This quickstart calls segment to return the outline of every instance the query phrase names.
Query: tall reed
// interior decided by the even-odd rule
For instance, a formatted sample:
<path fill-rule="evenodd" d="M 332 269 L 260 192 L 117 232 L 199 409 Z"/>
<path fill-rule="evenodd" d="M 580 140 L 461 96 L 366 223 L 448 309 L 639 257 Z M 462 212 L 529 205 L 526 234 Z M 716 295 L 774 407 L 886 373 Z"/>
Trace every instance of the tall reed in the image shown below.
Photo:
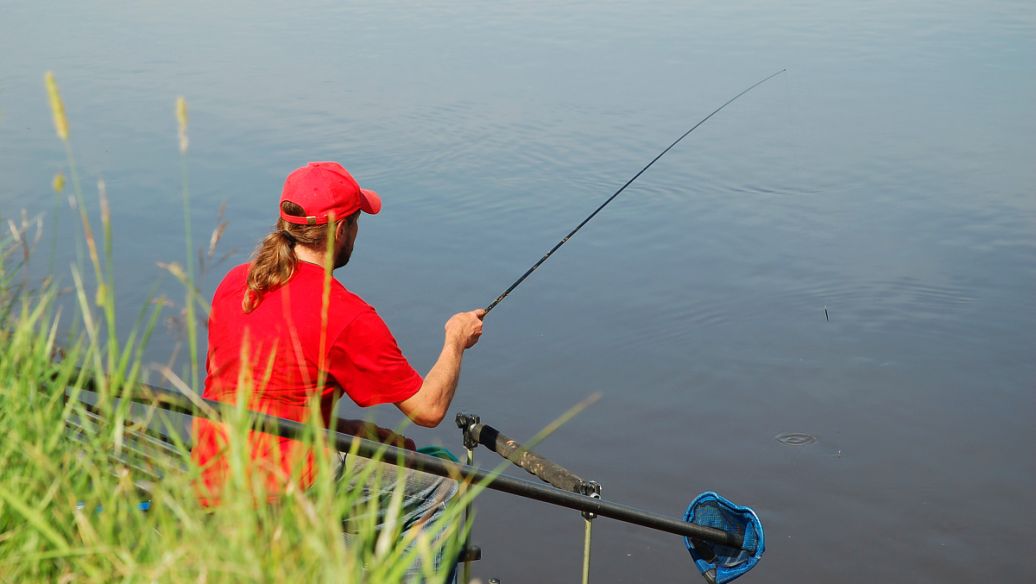
<path fill-rule="evenodd" d="M 175 109 L 178 126 L 179 149 L 181 162 L 181 172 L 182 192 L 184 211 L 184 227 L 186 247 L 185 265 L 186 269 L 186 296 L 185 300 L 186 318 L 186 328 L 188 345 L 191 387 L 199 388 L 199 368 L 196 309 L 197 297 L 195 284 L 194 251 L 191 227 L 189 186 L 187 157 L 189 141 L 187 131 L 188 120 L 187 105 L 184 96 L 179 96 L 176 101 Z"/>

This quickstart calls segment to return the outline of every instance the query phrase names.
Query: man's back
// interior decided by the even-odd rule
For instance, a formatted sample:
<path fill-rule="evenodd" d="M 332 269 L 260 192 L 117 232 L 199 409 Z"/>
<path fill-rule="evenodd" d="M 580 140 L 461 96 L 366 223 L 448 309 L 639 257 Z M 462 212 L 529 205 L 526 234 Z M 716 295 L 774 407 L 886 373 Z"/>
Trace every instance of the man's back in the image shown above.
<path fill-rule="evenodd" d="M 325 271 L 318 265 L 298 261 L 289 282 L 265 293 L 260 303 L 248 313 L 241 308 L 247 289 L 248 263 L 230 270 L 213 297 L 209 326 L 209 346 L 205 398 L 229 402 L 236 401 L 238 391 L 249 391 L 249 409 L 292 420 L 305 421 L 309 399 L 319 395 L 323 425 L 331 421 L 334 398 L 343 390 L 358 405 L 365 406 L 402 401 L 416 393 L 423 380 L 404 358 L 387 327 L 372 307 L 332 278 L 329 282 L 327 307 L 324 311 Z M 199 420 L 196 424 L 195 459 L 206 466 L 205 483 L 212 490 L 220 489 L 226 465 L 217 454 L 223 437 L 218 425 Z M 280 460 L 281 477 L 270 477 L 269 488 L 276 492 L 299 459 L 296 441 L 257 434 L 252 439 L 253 459 Z M 311 459 L 303 470 L 303 484 L 310 483 Z"/>

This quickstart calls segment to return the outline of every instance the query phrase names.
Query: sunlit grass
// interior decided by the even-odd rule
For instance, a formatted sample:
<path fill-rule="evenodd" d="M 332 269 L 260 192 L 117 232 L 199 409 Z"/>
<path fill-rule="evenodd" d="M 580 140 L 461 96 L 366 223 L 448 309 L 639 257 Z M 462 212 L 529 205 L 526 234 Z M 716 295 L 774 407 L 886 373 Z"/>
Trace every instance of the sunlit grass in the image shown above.
<path fill-rule="evenodd" d="M 265 504 L 264 481 L 253 479 L 246 445 L 253 418 L 241 401 L 221 418 L 228 428 L 230 475 L 219 507 L 204 509 L 194 495 L 198 469 L 192 465 L 187 445 L 178 439 L 176 418 L 153 405 L 138 406 L 130 416 L 115 399 L 99 400 L 92 413 L 78 397 L 88 389 L 99 389 L 98 376 L 83 373 L 73 363 L 93 350 L 87 341 L 71 346 L 62 362 L 51 359 L 57 336 L 51 313 L 55 295 L 49 292 L 36 301 L 22 303 L 8 323 L 6 348 L 0 355 L 0 422 L 6 430 L 0 449 L 0 581 L 339 581 L 398 582 L 411 562 L 430 559 L 435 551 L 429 530 L 407 535 L 397 529 L 378 532 L 371 523 L 364 525 L 348 546 L 342 536 L 342 520 L 354 514 L 361 492 L 336 488 L 329 461 L 319 457 L 314 486 L 306 491 L 290 488 L 273 504 Z M 464 530 L 455 504 L 440 523 L 450 536 L 444 541 L 447 557 L 456 555 Z M 303 441 L 319 449 L 328 439 L 322 429 L 311 425 Z M 147 439 L 146 428 L 164 428 L 172 438 L 166 443 Z M 427 581 L 441 581 L 445 575 L 428 570 Z M 408 536 L 416 545 L 406 547 Z"/>

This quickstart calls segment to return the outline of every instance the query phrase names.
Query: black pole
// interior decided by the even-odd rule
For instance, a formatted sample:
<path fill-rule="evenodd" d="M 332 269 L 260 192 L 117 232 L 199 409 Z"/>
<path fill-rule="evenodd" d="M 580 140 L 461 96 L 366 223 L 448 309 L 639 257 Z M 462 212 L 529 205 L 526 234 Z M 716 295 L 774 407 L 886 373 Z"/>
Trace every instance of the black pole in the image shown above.
<path fill-rule="evenodd" d="M 491 311 L 519 285 L 597 214 L 658 160 L 687 136 L 728 105 L 761 84 L 786 71 L 782 69 L 755 83 L 739 93 L 712 112 L 684 133 L 653 159 L 623 185 L 603 203 L 563 238 L 540 259 L 485 308 L 486 314 Z"/>
<path fill-rule="evenodd" d="M 527 481 L 490 473 L 480 468 L 461 464 L 339 432 L 327 430 L 339 451 L 354 452 L 363 458 L 378 458 L 387 462 L 397 461 L 399 465 L 417 471 L 477 483 L 486 482 L 487 488 L 511 494 L 654 529 L 740 549 L 744 543 L 741 535 L 662 516 L 623 505 Z M 208 417 L 195 406 L 185 405 L 191 402 L 179 393 L 153 386 L 141 385 L 147 394 L 129 396 L 132 402 L 153 404 L 164 410 L 196 416 Z M 301 439 L 306 431 L 306 424 L 249 411 L 261 431 L 287 438 Z M 218 412 L 232 413 L 235 409 L 235 405 L 197 397 L 198 403 L 203 403 Z"/>

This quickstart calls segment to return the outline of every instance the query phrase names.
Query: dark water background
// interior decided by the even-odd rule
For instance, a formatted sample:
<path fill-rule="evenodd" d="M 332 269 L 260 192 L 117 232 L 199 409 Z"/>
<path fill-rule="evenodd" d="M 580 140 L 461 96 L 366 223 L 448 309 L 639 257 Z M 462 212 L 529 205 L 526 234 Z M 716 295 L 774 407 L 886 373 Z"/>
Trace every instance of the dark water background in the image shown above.
<path fill-rule="evenodd" d="M 652 168 L 491 315 L 482 342 L 468 357 L 453 411 L 471 411 L 515 438 L 526 438 L 584 396 L 599 391 L 603 399 L 543 444 L 542 453 L 603 484 L 605 498 L 676 516 L 698 492 L 713 489 L 758 510 L 767 528 L 768 556 L 744 582 L 1032 582 L 1036 576 L 1036 192 L 1036 9 L 1031 1 L 793 2 L 254 3 L 235 2 L 3 2 L 0 23 L 0 197 L 4 217 L 52 212 L 51 176 L 65 166 L 43 93 L 42 72 L 54 69 L 65 97 L 77 159 L 90 202 L 103 176 L 113 205 L 120 318 L 127 327 L 153 286 L 176 301 L 183 290 L 154 263 L 184 259 L 174 98 L 184 94 L 191 110 L 189 166 L 195 243 L 203 246 L 224 203 L 229 224 L 219 250 L 230 258 L 203 273 L 201 288 L 209 295 L 226 267 L 243 260 L 272 223 L 282 177 L 306 160 L 339 159 L 386 200 L 383 215 L 362 220 L 356 255 L 338 278 L 378 307 L 414 364 L 425 371 L 439 351 L 441 323 L 453 312 L 484 305 L 677 135 L 747 85 L 780 68 L 789 70 L 716 116 Z M 573 581 L 579 577 L 582 523 L 578 514 L 493 494 L 481 499 L 475 539 L 485 550 L 474 575 L 510 582 Z M 602 519 L 595 523 L 593 577 L 598 582 L 697 581 L 679 538 Z M 59 266 L 74 261 L 77 229 L 67 210 L 61 224 Z M 448 424 L 411 435 L 460 450 L 459 434 Z M 175 330 L 162 329 L 148 360 L 165 362 L 177 344 Z M 813 444 L 790 447 L 775 438 L 792 431 L 817 437 Z M 46 232 L 32 270 L 42 275 L 52 233 Z M 400 416 L 381 407 L 376 419 L 392 425 Z"/>

